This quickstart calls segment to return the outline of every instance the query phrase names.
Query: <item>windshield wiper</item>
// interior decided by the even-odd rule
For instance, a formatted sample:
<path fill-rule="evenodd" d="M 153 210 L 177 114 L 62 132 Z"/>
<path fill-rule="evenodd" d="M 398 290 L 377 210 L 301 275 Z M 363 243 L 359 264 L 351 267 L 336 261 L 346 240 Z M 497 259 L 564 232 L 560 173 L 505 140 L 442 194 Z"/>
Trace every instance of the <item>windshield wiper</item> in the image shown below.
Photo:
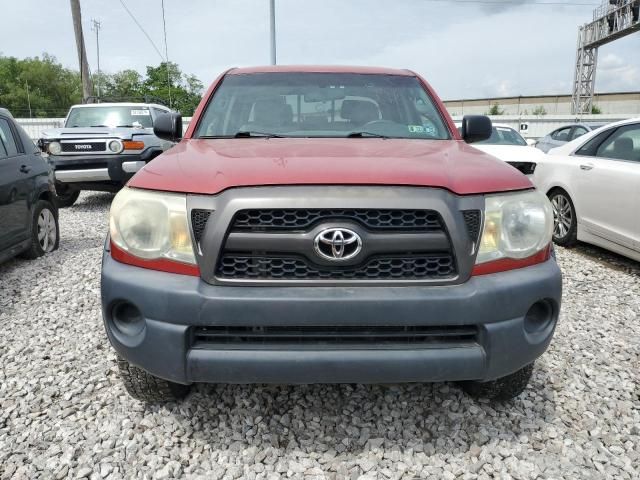
<path fill-rule="evenodd" d="M 245 138 L 254 137 L 275 138 L 284 138 L 284 136 L 272 133 L 267 132 L 251 131 L 238 131 L 234 136 L 234 138 Z"/>
<path fill-rule="evenodd" d="M 99 125 L 92 125 L 90 126 L 91 128 L 96 127 L 105 127 L 110 128 L 110 126 L 108 125 L 101 124 Z"/>
<path fill-rule="evenodd" d="M 387 139 L 392 137 L 384 135 L 371 132 L 363 131 L 354 131 L 349 133 L 345 136 L 348 138 L 359 138 L 370 137 Z"/>

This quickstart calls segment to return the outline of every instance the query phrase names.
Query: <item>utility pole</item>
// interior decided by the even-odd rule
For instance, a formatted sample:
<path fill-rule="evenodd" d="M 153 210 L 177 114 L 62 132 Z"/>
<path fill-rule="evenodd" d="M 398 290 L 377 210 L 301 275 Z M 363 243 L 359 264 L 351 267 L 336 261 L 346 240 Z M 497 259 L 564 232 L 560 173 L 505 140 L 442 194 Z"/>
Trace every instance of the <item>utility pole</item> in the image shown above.
<path fill-rule="evenodd" d="M 30 98 L 29 86 L 28 81 L 25 81 L 26 87 L 26 91 L 28 104 L 29 114 L 29 118 L 32 118 L 32 111 L 31 107 Z"/>
<path fill-rule="evenodd" d="M 81 19 L 81 12 L 79 0 L 70 0 L 73 23 L 77 50 L 78 55 L 83 92 L 83 101 L 92 95 L 92 89 L 84 41 Z"/>
<path fill-rule="evenodd" d="M 99 100 L 101 96 L 100 85 L 101 76 L 100 65 L 100 61 L 99 38 L 99 31 L 101 27 L 101 22 L 92 18 L 92 28 L 96 33 L 96 38 L 97 60 L 97 74 L 96 78 L 97 82 L 96 89 L 97 87 L 97 96 Z"/>
<path fill-rule="evenodd" d="M 271 65 L 276 65 L 276 37 L 275 14 L 275 0 L 270 0 L 270 40 L 271 46 L 270 53 Z"/>

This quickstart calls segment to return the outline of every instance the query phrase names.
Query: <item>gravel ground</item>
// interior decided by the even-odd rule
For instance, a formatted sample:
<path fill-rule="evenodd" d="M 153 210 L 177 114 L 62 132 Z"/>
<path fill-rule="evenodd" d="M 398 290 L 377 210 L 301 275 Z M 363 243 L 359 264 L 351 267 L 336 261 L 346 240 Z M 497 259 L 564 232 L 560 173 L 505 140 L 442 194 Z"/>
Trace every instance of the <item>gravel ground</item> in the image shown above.
<path fill-rule="evenodd" d="M 118 379 L 114 356 L 102 328 L 99 300 L 99 270 L 108 209 L 112 195 L 83 193 L 78 204 L 61 212 L 62 241 L 60 251 L 37 261 L 12 260 L 0 267 L 0 478 L 347 478 L 360 479 L 413 478 L 461 479 L 488 478 L 605 478 L 628 479 L 640 477 L 640 264 L 587 246 L 557 252 L 565 275 L 565 294 L 561 321 L 549 352 L 540 359 L 529 390 L 510 404 L 475 403 L 450 384 L 382 386 L 344 385 L 282 386 L 198 386 L 184 403 L 151 408 L 129 398 Z"/>

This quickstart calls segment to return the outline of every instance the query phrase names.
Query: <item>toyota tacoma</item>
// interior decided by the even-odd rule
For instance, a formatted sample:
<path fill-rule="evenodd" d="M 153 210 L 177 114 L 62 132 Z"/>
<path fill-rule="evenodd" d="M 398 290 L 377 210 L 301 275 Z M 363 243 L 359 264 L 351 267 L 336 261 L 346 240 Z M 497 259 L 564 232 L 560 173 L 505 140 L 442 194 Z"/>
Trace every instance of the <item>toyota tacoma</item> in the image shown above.
<path fill-rule="evenodd" d="M 159 117 L 154 124 L 156 136 L 179 144 L 142 168 L 115 197 L 110 212 L 110 233 L 104 246 L 101 289 L 104 324 L 126 389 L 134 397 L 151 403 L 182 398 L 194 383 L 377 383 L 457 381 L 471 395 L 501 400 L 521 394 L 532 375 L 534 362 L 549 347 L 561 305 L 561 274 L 551 247 L 553 218 L 549 200 L 513 167 L 467 145 L 491 136 L 491 121 L 485 116 L 465 116 L 459 132 L 431 87 L 419 75 L 407 70 L 355 67 L 280 67 L 234 68 L 221 75 L 208 90 L 183 135 L 181 116 L 171 113 Z"/>

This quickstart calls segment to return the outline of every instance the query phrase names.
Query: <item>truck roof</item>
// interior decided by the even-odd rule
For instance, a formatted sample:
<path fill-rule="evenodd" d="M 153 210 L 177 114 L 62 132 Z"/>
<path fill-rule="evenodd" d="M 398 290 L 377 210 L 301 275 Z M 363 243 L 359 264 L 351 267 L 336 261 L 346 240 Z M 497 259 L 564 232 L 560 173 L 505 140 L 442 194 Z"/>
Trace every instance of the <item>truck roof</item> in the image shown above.
<path fill-rule="evenodd" d="M 274 65 L 269 66 L 260 66 L 252 67 L 234 68 L 227 72 L 228 75 L 235 75 L 261 73 L 342 73 L 365 74 L 379 74 L 409 76 L 415 76 L 415 74 L 409 70 L 379 67 L 349 66 L 327 65 Z"/>

